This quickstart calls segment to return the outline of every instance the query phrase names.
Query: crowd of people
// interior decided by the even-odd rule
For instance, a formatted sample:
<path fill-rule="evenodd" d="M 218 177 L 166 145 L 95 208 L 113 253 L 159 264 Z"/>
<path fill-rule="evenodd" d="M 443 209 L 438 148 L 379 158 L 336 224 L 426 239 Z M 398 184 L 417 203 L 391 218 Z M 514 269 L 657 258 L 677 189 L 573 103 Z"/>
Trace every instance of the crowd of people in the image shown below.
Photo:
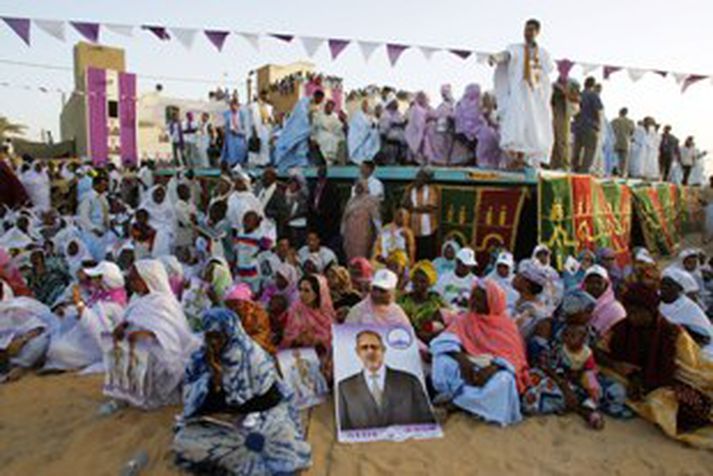
<path fill-rule="evenodd" d="M 70 192 L 54 193 L 43 163 L 28 159 L 17 167 L 8 159 L 0 162 L 3 181 L 0 244 L 0 377 L 9 384 L 27 372 L 77 371 L 119 373 L 137 352 L 149 352 L 145 388 L 116 391 L 110 384 L 103 389 L 114 409 L 128 404 L 148 410 L 183 401 L 183 411 L 173 444 L 178 463 L 194 471 L 291 472 L 310 465 L 310 450 L 289 392 L 276 369 L 274 354 L 281 349 L 314 347 L 328 382 L 332 381 L 332 325 L 341 323 L 402 324 L 418 339 L 431 397 L 442 416 L 460 410 L 500 425 L 514 424 L 527 415 L 576 412 L 594 429 L 602 428 L 606 417 L 627 418 L 636 413 L 659 423 L 676 421 L 672 436 L 687 435 L 711 423 L 713 372 L 713 325 L 709 319 L 713 293 L 713 270 L 701 249 L 684 249 L 674 263 L 663 269 L 645 248 L 633 249 L 631 265 L 621 267 L 611 249 L 585 250 L 560 273 L 550 263 L 551 251 L 542 244 L 518 264 L 508 250 L 494 250 L 491 262 L 479 264 L 469 244 L 449 239 L 438 249 L 436 215 L 438 191 L 425 168 L 408 189 L 391 223 L 382 225 L 379 210 L 385 186 L 373 176 L 374 162 L 366 161 L 344 208 L 324 165 L 312 185 L 296 174 L 281 183 L 275 170 L 266 168 L 255 185 L 246 173 L 224 173 L 211 190 L 188 172 L 162 178 L 148 164 L 137 171 L 101 170 L 84 164 L 52 170 L 54 181 Z M 206 417 L 226 413 L 247 423 L 236 425 Z"/>
<path fill-rule="evenodd" d="M 491 57 L 490 61 L 495 67 L 494 90 L 486 92 L 477 84 L 469 84 L 458 101 L 449 83 L 441 87 L 439 104 L 434 105 L 425 92 L 398 94 L 392 89 L 386 88 L 363 97 L 348 94 L 349 109 L 328 98 L 324 90 L 317 88 L 297 103 L 288 115 L 275 115 L 266 89 L 248 104 L 241 104 L 236 93 L 229 97 L 230 107 L 224 114 L 221 127 L 214 127 L 206 113 L 196 120 L 193 112 L 186 112 L 184 121 L 175 113 L 168 126 L 176 163 L 197 167 L 274 165 L 282 170 L 312 164 L 359 164 L 369 160 L 381 165 L 475 166 L 486 169 L 519 170 L 528 167 L 587 173 L 603 177 L 618 176 L 696 185 L 704 184 L 704 152 L 697 149 L 694 137 L 689 136 L 682 142 L 674 135 L 670 125 L 663 126 L 649 115 L 634 123 L 625 107 L 610 121 L 601 97 L 602 84 L 588 76 L 582 84 L 562 73 L 551 83 L 554 64 L 547 51 L 536 42 L 541 25 L 535 19 L 525 25 L 525 41 Z"/>

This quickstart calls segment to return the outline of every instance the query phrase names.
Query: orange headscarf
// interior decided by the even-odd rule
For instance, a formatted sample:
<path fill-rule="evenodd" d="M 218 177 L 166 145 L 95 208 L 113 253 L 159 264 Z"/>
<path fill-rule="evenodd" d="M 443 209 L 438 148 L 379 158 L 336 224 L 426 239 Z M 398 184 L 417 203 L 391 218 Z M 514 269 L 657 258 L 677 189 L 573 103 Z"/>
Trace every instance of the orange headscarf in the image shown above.
<path fill-rule="evenodd" d="M 516 324 L 507 314 L 507 301 L 506 294 L 497 283 L 489 279 L 484 279 L 480 284 L 486 291 L 489 313 L 485 315 L 476 313 L 472 311 L 462 314 L 450 325 L 446 331 L 459 337 L 464 351 L 470 355 L 477 356 L 488 354 L 506 360 L 514 367 L 518 391 L 522 393 L 527 386 L 528 379 L 528 367 L 524 343 Z"/>

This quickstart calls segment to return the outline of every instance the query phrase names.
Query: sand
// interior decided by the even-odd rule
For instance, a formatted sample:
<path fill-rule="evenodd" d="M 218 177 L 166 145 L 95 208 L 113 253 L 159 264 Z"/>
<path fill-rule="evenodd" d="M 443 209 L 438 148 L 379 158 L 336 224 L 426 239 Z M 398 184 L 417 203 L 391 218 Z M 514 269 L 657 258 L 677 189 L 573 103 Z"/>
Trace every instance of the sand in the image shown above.
<path fill-rule="evenodd" d="M 314 466 L 305 474 L 312 475 L 454 475 L 458 474 L 559 475 L 663 475 L 667 474 L 710 475 L 713 471 L 713 452 L 688 448 L 668 438 L 656 427 L 642 420 L 618 421 L 607 419 L 605 429 L 600 432 L 590 431 L 578 417 L 545 417 L 531 418 L 518 425 L 504 429 L 478 422 L 463 414 L 453 414 L 444 426 L 445 437 L 438 440 L 344 445 L 336 443 L 333 405 L 329 403 L 313 409 L 307 417 L 309 422 L 308 436 L 313 448 Z M 110 416 L 99 416 L 96 411 L 103 401 L 100 376 L 67 375 L 41 376 L 30 375 L 17 382 L 0 386 L 0 474 L 8 475 L 117 475 L 125 463 L 138 451 L 146 450 L 150 463 L 143 474 L 158 475 L 182 474 L 174 465 L 171 452 L 172 424 L 180 408 L 172 407 L 149 413 L 125 408 Z"/>

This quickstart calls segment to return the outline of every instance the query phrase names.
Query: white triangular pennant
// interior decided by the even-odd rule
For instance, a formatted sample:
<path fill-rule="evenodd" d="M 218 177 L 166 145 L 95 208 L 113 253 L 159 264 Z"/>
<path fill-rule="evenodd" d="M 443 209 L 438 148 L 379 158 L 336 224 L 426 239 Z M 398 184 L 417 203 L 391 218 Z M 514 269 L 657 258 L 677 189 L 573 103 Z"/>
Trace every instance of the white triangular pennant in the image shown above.
<path fill-rule="evenodd" d="M 363 41 L 357 41 L 358 45 L 363 56 L 366 62 L 368 62 L 375 51 L 382 43 Z"/>
<path fill-rule="evenodd" d="M 430 47 L 424 46 L 419 47 L 419 48 L 427 60 L 431 60 L 433 54 L 440 50 L 439 48 Z"/>
<path fill-rule="evenodd" d="M 237 33 L 243 37 L 257 52 L 260 48 L 259 43 L 259 35 L 257 34 L 249 33 L 235 32 Z"/>
<path fill-rule="evenodd" d="M 490 53 L 482 52 L 476 52 L 476 59 L 477 63 L 482 64 L 486 64 L 488 63 L 491 56 L 491 54 Z"/>
<path fill-rule="evenodd" d="M 674 77 L 677 84 L 681 84 L 689 75 L 688 73 L 672 73 L 672 74 Z"/>
<path fill-rule="evenodd" d="M 599 67 L 601 66 L 597 64 L 587 63 L 579 63 L 580 67 L 581 65 L 583 75 L 586 76 L 590 74 Z"/>
<path fill-rule="evenodd" d="M 65 25 L 63 21 L 47 20 L 34 20 L 35 25 L 43 31 L 53 37 L 61 41 L 65 41 Z"/>
<path fill-rule="evenodd" d="M 195 36 L 198 30 L 194 29 L 186 28 L 171 28 L 170 30 L 183 47 L 187 49 L 191 49 L 195 40 Z"/>
<path fill-rule="evenodd" d="M 641 79 L 647 71 L 647 70 L 643 69 L 633 68 L 627 68 L 627 72 L 630 78 L 633 82 L 635 82 Z"/>
<path fill-rule="evenodd" d="M 316 54 L 317 50 L 321 47 L 325 40 L 321 38 L 311 37 L 301 37 L 302 44 L 309 58 L 311 58 Z"/>
<path fill-rule="evenodd" d="M 109 23 L 104 25 L 107 29 L 113 33 L 123 36 L 128 37 L 133 37 L 133 26 L 129 25 L 117 24 Z"/>

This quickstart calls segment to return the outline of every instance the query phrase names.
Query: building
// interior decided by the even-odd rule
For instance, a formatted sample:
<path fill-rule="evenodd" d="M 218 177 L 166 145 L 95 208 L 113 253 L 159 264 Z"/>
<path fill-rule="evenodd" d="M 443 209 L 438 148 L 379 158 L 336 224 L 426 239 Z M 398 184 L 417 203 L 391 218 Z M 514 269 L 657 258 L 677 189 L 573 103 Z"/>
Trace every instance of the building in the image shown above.
<path fill-rule="evenodd" d="M 60 118 L 60 132 L 62 141 L 74 141 L 77 155 L 90 158 L 96 165 L 103 165 L 110 161 L 115 163 L 130 164 L 136 163 L 138 159 L 136 97 L 137 89 L 136 76 L 125 71 L 125 55 L 122 49 L 81 42 L 74 46 L 74 66 L 75 88 L 69 100 L 64 104 Z"/>

